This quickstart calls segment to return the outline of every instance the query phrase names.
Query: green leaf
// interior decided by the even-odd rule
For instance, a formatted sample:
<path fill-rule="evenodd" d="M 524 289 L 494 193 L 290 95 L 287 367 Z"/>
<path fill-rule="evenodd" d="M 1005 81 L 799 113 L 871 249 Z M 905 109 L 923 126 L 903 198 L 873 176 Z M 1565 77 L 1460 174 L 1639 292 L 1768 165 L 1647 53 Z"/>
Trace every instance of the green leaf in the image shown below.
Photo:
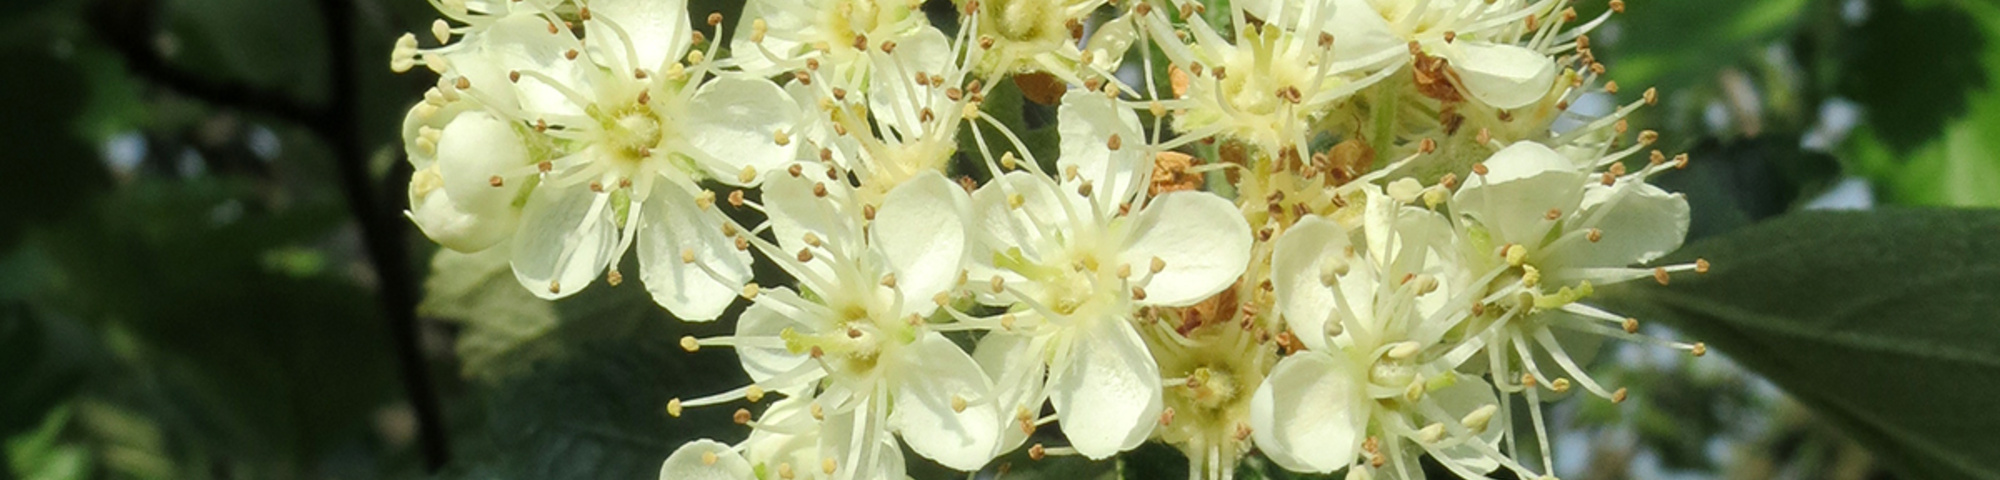
<path fill-rule="evenodd" d="M 507 248 L 494 248 L 472 255 L 441 248 L 432 261 L 431 273 L 424 285 L 425 295 L 419 306 L 419 314 L 461 324 L 463 329 L 457 339 L 456 349 L 463 377 L 490 382 L 522 371 L 535 361 L 560 353 L 541 340 L 555 330 L 557 321 L 554 304 L 537 298 L 519 284 L 512 272 Z"/>
<path fill-rule="evenodd" d="M 1624 13 L 1614 16 L 1620 27 L 1617 41 L 1605 47 L 1610 53 L 1599 55 L 1611 68 L 1610 75 L 1621 84 L 1640 87 L 1658 84 L 1663 93 L 1671 94 L 1711 80 L 1716 72 L 1749 58 L 1760 50 L 1747 47 L 1789 34 L 1798 24 L 1812 3 L 1808 0 L 1675 0 L 1666 1 L 1628 2 Z M 1586 18 L 1603 11 L 1604 2 L 1583 2 L 1578 11 Z"/>
<path fill-rule="evenodd" d="M 1810 212 L 1790 215 L 1684 248 L 1672 261 L 1707 258 L 1714 264 L 1709 274 L 1678 276 L 1669 287 L 1638 281 L 1602 290 L 1605 301 L 1625 313 L 1666 321 L 1765 376 L 1869 447 L 1877 457 L 1911 479 L 2000 478 L 2000 411 L 1993 408 L 2000 386 L 2000 285 L 2000 211 L 1894 210 L 1867 212 Z"/>
<path fill-rule="evenodd" d="M 2000 207 L 2000 173 L 2000 139 L 1992 134 L 2000 129 L 2000 92 L 1994 88 L 1994 81 L 2000 78 L 2000 48 L 1987 47 L 1977 56 L 1955 60 L 1932 58 L 1940 64 L 1914 71 L 1900 82 L 1875 86 L 1893 92 L 1880 94 L 1883 98 L 1868 105 L 1871 113 L 1868 128 L 1857 131 L 1843 147 L 1848 166 L 1877 183 L 1886 202 L 1907 205 Z M 1973 20 L 1984 39 L 1970 44 L 1955 44 L 1946 50 L 1966 49 L 2000 37 L 2000 5 L 1954 0 L 1957 11 L 1934 5 L 1911 15 L 1954 19 L 1949 21 L 1918 21 L 1914 29 L 1956 29 Z M 1910 139 L 1915 133 L 1908 124 L 1942 123 L 1942 130 L 1929 137 Z M 1967 79 L 1929 79 L 1933 76 L 1971 76 L 1976 74 L 1980 84 L 1966 86 Z M 1857 70 L 1905 68 L 1862 63 Z M 1898 43 L 1900 51 L 1938 43 Z M 1935 102 L 1939 98 L 1964 99 L 1963 106 Z M 1961 71 L 1976 59 L 1979 71 L 1969 74 Z M 1978 90 L 1965 93 L 1950 88 L 1977 86 Z"/>
<path fill-rule="evenodd" d="M 1988 47 L 1988 36 L 1974 18 L 1959 9 L 1940 5 L 1919 8 L 1900 2 L 1873 2 L 1866 20 L 1849 37 L 1852 58 L 1846 59 L 1844 72 L 1839 77 L 1839 92 L 1862 105 L 1875 132 L 1898 152 L 1907 152 L 1937 136 L 1948 121 L 1967 112 L 1969 93 L 1991 83 L 1991 69 L 1982 67 L 1980 61 Z M 1911 49 L 1929 45 L 1950 45 L 1925 55 L 1911 55 Z"/>

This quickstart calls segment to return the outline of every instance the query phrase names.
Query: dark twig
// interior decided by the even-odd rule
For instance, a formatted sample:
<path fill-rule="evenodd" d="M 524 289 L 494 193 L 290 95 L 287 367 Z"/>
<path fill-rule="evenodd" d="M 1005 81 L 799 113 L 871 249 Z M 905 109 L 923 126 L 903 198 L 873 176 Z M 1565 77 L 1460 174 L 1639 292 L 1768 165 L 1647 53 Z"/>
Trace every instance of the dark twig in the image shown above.
<path fill-rule="evenodd" d="M 356 9 L 350 0 L 315 0 L 326 24 L 331 92 L 327 105 L 307 105 L 282 92 L 208 78 L 174 67 L 147 43 L 156 30 L 149 2 L 125 2 L 111 0 L 99 5 L 113 11 L 100 11 L 92 23 L 99 38 L 124 57 L 127 67 L 135 74 L 167 89 L 219 106 L 264 114 L 308 128 L 325 141 L 333 152 L 344 198 L 359 225 L 367 253 L 378 278 L 378 299 L 384 312 L 403 373 L 402 382 L 418 420 L 418 439 L 428 471 L 437 472 L 450 457 L 440 403 L 430 379 L 428 363 L 421 347 L 416 314 L 417 288 L 410 271 L 411 264 L 405 241 L 405 225 L 398 208 L 373 188 L 367 166 L 367 149 L 361 134 L 359 72 L 356 62 Z M 140 6 L 139 11 L 118 8 Z"/>
<path fill-rule="evenodd" d="M 327 28 L 332 85 L 331 100 L 320 128 L 335 152 L 344 195 L 361 225 L 365 243 L 380 280 L 379 297 L 387 317 L 399 360 L 404 369 L 404 387 L 418 419 L 418 439 L 429 471 L 437 472 L 449 457 L 441 407 L 430 378 L 428 364 L 421 348 L 416 314 L 417 290 L 409 271 L 411 264 L 405 241 L 405 223 L 397 211 L 380 200 L 384 197 L 371 189 L 365 148 L 359 129 L 361 99 L 356 61 L 355 20 L 357 13 L 351 0 L 317 0 Z"/>

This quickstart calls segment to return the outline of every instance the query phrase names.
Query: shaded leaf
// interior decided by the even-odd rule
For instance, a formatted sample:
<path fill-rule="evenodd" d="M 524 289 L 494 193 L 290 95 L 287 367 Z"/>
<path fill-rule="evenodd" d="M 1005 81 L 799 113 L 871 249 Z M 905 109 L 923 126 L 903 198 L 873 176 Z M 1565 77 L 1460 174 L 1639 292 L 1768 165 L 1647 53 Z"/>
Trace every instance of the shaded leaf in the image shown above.
<path fill-rule="evenodd" d="M 1678 277 L 1669 287 L 1639 281 L 1604 290 L 1606 301 L 1626 312 L 1667 321 L 1764 375 L 1868 446 L 1886 463 L 1913 479 L 2000 478 L 2000 414 L 1991 404 L 2000 391 L 2000 318 L 1993 315 L 2000 301 L 2000 211 L 1884 210 L 1872 212 L 1813 212 L 1794 214 L 1689 246 L 1674 256 L 1678 262 L 1701 256 L 1714 262 L 1710 274 Z"/>

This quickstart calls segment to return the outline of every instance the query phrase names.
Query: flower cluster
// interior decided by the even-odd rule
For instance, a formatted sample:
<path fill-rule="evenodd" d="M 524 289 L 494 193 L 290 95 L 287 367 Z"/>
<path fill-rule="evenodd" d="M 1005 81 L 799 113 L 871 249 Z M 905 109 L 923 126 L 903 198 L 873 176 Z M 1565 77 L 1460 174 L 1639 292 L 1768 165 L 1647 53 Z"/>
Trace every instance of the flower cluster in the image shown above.
<path fill-rule="evenodd" d="M 398 72 L 425 66 L 439 77 L 403 125 L 411 177 L 409 217 L 432 239 L 455 251 L 507 248 L 520 284 L 546 299 L 566 297 L 598 281 L 622 283 L 617 264 L 635 246 L 643 288 L 678 319 L 712 322 L 739 300 L 748 304 L 727 336 L 681 339 L 683 349 L 733 348 L 750 380 L 742 388 L 669 403 L 668 412 L 736 404 L 750 435 L 734 445 L 704 440 L 683 445 L 661 467 L 664 478 L 903 478 L 907 451 L 956 470 L 976 471 L 1026 444 L 1031 458 L 1071 454 L 1101 460 L 1155 439 L 1183 449 L 1195 478 L 1227 478 L 1253 449 L 1289 471 L 1421 478 L 1420 455 L 1470 479 L 1503 469 L 1528 479 L 1552 473 L 1541 404 L 1577 388 L 1614 402 L 1626 397 L 1582 369 L 1608 337 L 1703 353 L 1705 347 L 1637 335 L 1637 321 L 1589 305 L 1595 287 L 1707 269 L 1706 263 L 1640 268 L 1679 247 L 1687 232 L 1688 204 L 1647 181 L 1688 161 L 1651 149 L 1656 133 L 1627 131 L 1625 116 L 1658 100 L 1654 91 L 1612 112 L 1573 112 L 1580 97 L 1617 95 L 1585 35 L 1624 4 L 1584 22 L 1566 0 L 1238 0 L 1220 8 L 1154 0 L 958 0 L 953 25 L 935 26 L 920 4 L 856 0 L 750 0 L 727 34 L 720 13 L 697 26 L 678 0 L 436 0 L 435 47 L 406 34 L 390 57 Z M 1021 133 L 985 106 L 1007 82 L 1041 89 L 1054 108 L 1057 157 L 1039 159 Z M 752 282 L 753 255 L 790 275 L 785 286 Z M 1533 461 L 1517 454 L 1530 441 L 1543 453 Z"/>

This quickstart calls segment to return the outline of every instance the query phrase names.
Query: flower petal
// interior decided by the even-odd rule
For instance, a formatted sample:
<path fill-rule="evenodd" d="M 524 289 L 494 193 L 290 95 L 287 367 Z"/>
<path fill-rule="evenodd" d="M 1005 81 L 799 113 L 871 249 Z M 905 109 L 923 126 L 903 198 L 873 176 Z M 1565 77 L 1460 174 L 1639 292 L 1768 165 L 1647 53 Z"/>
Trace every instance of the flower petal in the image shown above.
<path fill-rule="evenodd" d="M 825 165 L 800 164 L 803 173 L 796 177 L 783 173 L 768 174 L 761 190 L 770 228 L 776 238 L 776 245 L 793 255 L 802 250 L 811 250 L 816 257 L 829 258 L 825 246 L 813 247 L 803 240 L 809 233 L 824 242 L 837 242 L 836 246 L 847 252 L 862 251 L 861 236 L 855 229 L 859 224 L 858 212 L 849 212 L 842 208 L 849 193 L 841 183 L 824 181 Z M 810 291 L 829 291 L 838 285 L 819 285 L 816 280 L 832 281 L 836 277 L 828 260 L 812 260 L 804 263 L 805 272 L 790 271 Z M 826 197 L 815 196 L 816 184 L 828 192 Z M 778 261 L 789 271 L 793 268 L 791 261 Z"/>
<path fill-rule="evenodd" d="M 788 288 L 779 287 L 760 293 L 760 296 L 775 296 L 775 300 L 760 300 L 755 302 L 744 311 L 737 321 L 734 333 L 738 338 L 778 338 L 787 329 L 805 332 L 816 331 L 814 326 L 807 324 L 807 313 L 788 307 L 804 301 Z M 738 345 L 735 349 L 740 362 L 753 381 L 761 385 L 780 375 L 794 370 L 811 359 L 808 355 L 791 352 L 782 346 Z M 784 387 L 787 385 L 765 385 L 767 389 Z"/>
<path fill-rule="evenodd" d="M 1273 248 L 1271 277 L 1273 292 L 1279 312 L 1296 337 L 1309 349 L 1315 351 L 1328 351 L 1328 322 L 1337 320 L 1339 307 L 1331 288 L 1323 283 L 1322 277 L 1341 263 L 1366 261 L 1356 257 L 1348 258 L 1345 252 L 1352 245 L 1347 231 L 1336 222 L 1310 215 L 1277 237 Z M 1364 269 L 1368 267 L 1350 264 L 1347 268 Z"/>
<path fill-rule="evenodd" d="M 824 421 L 820 423 L 819 453 L 822 459 L 830 458 L 835 460 L 836 473 L 825 478 L 864 480 L 868 479 L 894 479 L 905 478 L 905 462 L 894 437 L 888 433 L 887 426 L 871 420 L 872 407 L 878 407 L 886 399 L 868 398 L 853 411 L 841 413 L 826 413 Z M 809 471 L 818 472 L 820 467 L 816 462 Z"/>
<path fill-rule="evenodd" d="M 641 269 L 641 280 L 656 302 L 684 321 L 713 321 L 732 303 L 751 276 L 750 255 L 735 248 L 732 240 L 722 232 L 722 221 L 715 210 L 698 208 L 693 197 L 680 186 L 667 182 L 658 182 L 646 201 L 640 205 L 637 245 Z"/>
<path fill-rule="evenodd" d="M 1026 282 L 1023 277 L 1001 265 L 1001 258 L 1018 255 L 1028 263 L 1040 264 L 1042 255 L 1056 255 L 1053 234 L 1059 232 L 1074 235 L 1080 234 L 1070 227 L 1061 194 L 1051 179 L 1017 170 L 987 183 L 972 194 L 973 235 L 968 254 L 967 270 L 973 279 L 987 279 L 997 275 L 1003 277 L 1009 286 L 1031 296 L 1039 296 L 1036 282 Z M 1012 297 L 997 297 L 984 289 L 977 291 L 980 302 L 995 305 L 1012 305 Z M 1013 206 L 1011 198 L 1019 198 L 1019 207 Z"/>
<path fill-rule="evenodd" d="M 1033 416 L 1041 411 L 1046 373 L 1046 337 L 1000 332 L 995 332 L 981 338 L 973 354 L 987 376 L 995 382 L 994 403 L 1004 419 L 1024 411 Z M 1004 428 L 995 453 L 1011 451 L 1025 442 L 1029 434 L 1013 424 Z"/>
<path fill-rule="evenodd" d="M 1474 218 L 1488 231 L 1496 247 L 1508 244 L 1520 244 L 1532 247 L 1539 245 L 1544 234 L 1555 222 L 1547 218 L 1547 212 L 1554 208 L 1563 214 L 1574 212 L 1582 197 L 1586 175 L 1560 154 L 1538 143 L 1524 141 L 1512 145 L 1493 154 L 1484 164 L 1489 172 L 1485 175 L 1472 175 L 1454 196 L 1454 208 L 1459 212 Z"/>
<path fill-rule="evenodd" d="M 925 172 L 896 187 L 887 194 L 869 229 L 874 250 L 881 253 L 897 276 L 897 290 L 903 295 L 905 304 L 919 315 L 928 316 L 937 308 L 933 296 L 952 287 L 964 264 L 970 201 L 962 189 L 937 172 Z"/>
<path fill-rule="evenodd" d="M 530 156 L 526 146 L 513 126 L 482 111 L 472 111 L 461 114 L 444 127 L 437 140 L 436 159 L 443 187 L 462 211 L 486 214 L 512 209 L 514 200 L 524 182 L 523 177 L 505 178 L 503 174 L 529 164 Z M 503 179 L 499 186 L 493 183 L 494 177 Z"/>
<path fill-rule="evenodd" d="M 1099 460 L 1137 446 L 1152 433 L 1163 407 L 1161 379 L 1158 366 L 1128 320 L 1117 317 L 1085 319 L 1071 339 L 1065 364 L 1051 366 L 1056 373 L 1049 386 L 1049 395 L 1065 434 L 1077 452 L 1090 459 Z"/>
<path fill-rule="evenodd" d="M 813 12 L 816 7 L 801 0 L 750 0 L 745 3 L 733 36 L 729 47 L 733 54 L 731 58 L 744 72 L 763 78 L 787 73 L 781 63 L 806 58 L 813 51 L 802 48 L 806 46 L 805 39 L 818 37 L 820 31 L 810 18 L 798 15 L 793 12 Z M 750 33 L 756 20 L 762 20 L 767 27 L 762 42 L 752 42 Z M 766 56 L 765 49 L 776 56 Z"/>
<path fill-rule="evenodd" d="M 1603 235 L 1600 241 L 1584 244 L 1574 244 L 1550 259 L 1546 268 L 1559 274 L 1563 267 L 1587 268 L 1596 267 L 1623 267 L 1652 261 L 1679 248 L 1687 234 L 1690 218 L 1689 204 L 1683 195 L 1671 193 L 1642 182 L 1622 182 L 1610 187 L 1594 184 L 1586 188 L 1578 218 L 1592 220 L 1575 228 L 1599 228 Z"/>
<path fill-rule="evenodd" d="M 944 75 L 954 57 L 949 40 L 937 28 L 926 26 L 899 41 L 893 52 L 886 54 L 871 50 L 866 52 L 875 74 L 868 84 L 868 105 L 874 117 L 905 138 L 917 136 L 926 129 L 920 112 L 927 107 L 934 110 L 933 128 L 956 128 L 957 117 L 950 112 L 945 112 L 953 102 L 945 96 L 943 89 L 917 84 L 914 78 L 915 74 Z"/>
<path fill-rule="evenodd" d="M 1456 382 L 1444 388 L 1430 393 L 1430 398 L 1453 419 L 1461 419 L 1475 410 L 1488 405 L 1499 405 L 1497 397 L 1492 386 L 1478 376 L 1450 373 L 1458 378 Z M 1478 449 L 1463 443 L 1440 449 L 1436 452 L 1449 461 L 1481 473 L 1493 471 L 1499 467 L 1498 462 L 1486 456 Z M 1472 438 L 1454 439 L 1460 442 L 1478 441 L 1497 447 L 1504 429 L 1504 422 L 1495 419 Z"/>
<path fill-rule="evenodd" d="M 897 386 L 894 409 L 889 422 L 915 452 L 956 470 L 977 471 L 994 457 L 1003 425 L 1001 415 L 995 403 L 982 400 L 990 396 L 993 385 L 973 359 L 950 340 L 935 332 L 928 332 L 908 346 L 910 357 L 898 375 L 903 377 Z"/>
<path fill-rule="evenodd" d="M 445 190 L 438 185 L 442 183 L 434 166 L 414 173 L 410 186 L 410 210 L 407 215 L 425 235 L 446 248 L 467 253 L 481 251 L 499 243 L 515 233 L 521 217 L 520 209 L 510 209 L 477 213 L 462 211 Z"/>
<path fill-rule="evenodd" d="M 531 194 L 522 214 L 523 222 L 514 238 L 511 264 L 517 280 L 537 296 L 546 299 L 562 298 L 582 290 L 604 271 L 613 258 L 618 236 L 609 195 L 589 191 L 586 185 L 579 184 L 565 188 L 549 185 L 541 186 Z"/>
<path fill-rule="evenodd" d="M 763 173 L 780 169 L 795 158 L 797 149 L 804 139 L 788 139 L 781 145 L 776 136 L 781 132 L 788 136 L 794 134 L 801 116 L 798 106 L 784 90 L 768 80 L 741 74 L 724 74 L 706 83 L 692 98 L 675 125 L 682 130 L 684 138 L 697 150 L 696 159 L 717 180 L 727 184 L 740 185 L 739 175 L 746 166 Z"/>
<path fill-rule="evenodd" d="M 1142 304 L 1172 306 L 1186 306 L 1200 301 L 1232 285 L 1243 272 L 1249 261 L 1251 237 L 1249 226 L 1233 203 L 1206 192 L 1185 191 L 1168 193 L 1155 198 L 1133 219 L 1128 243 L 1117 261 L 1132 266 L 1135 277 L 1150 267 L 1153 258 L 1164 260 L 1165 268 L 1152 276 L 1144 288 L 1148 293 Z"/>
<path fill-rule="evenodd" d="M 1060 151 L 1057 168 L 1066 175 L 1070 168 L 1076 168 L 1079 180 L 1093 183 L 1093 197 L 1102 207 L 1114 208 L 1127 200 L 1150 182 L 1153 163 L 1145 144 L 1145 136 L 1135 112 L 1100 93 L 1082 89 L 1065 92 L 1058 108 Z"/>
<path fill-rule="evenodd" d="M 1445 53 L 1463 85 L 1474 98 L 1495 108 L 1506 110 L 1524 107 L 1539 101 L 1549 95 L 1556 76 L 1556 65 L 1549 57 L 1533 50 L 1519 46 L 1467 41 L 1453 43 L 1445 47 Z"/>
<path fill-rule="evenodd" d="M 605 66 L 621 73 L 636 69 L 644 69 L 656 72 L 661 71 L 665 63 L 679 60 L 686 52 L 692 42 L 687 10 L 684 0 L 591 0 L 588 5 L 591 14 L 585 25 L 590 33 L 584 38 L 590 47 L 617 64 Z M 615 24 L 625 35 L 615 34 L 609 26 Z"/>
<path fill-rule="evenodd" d="M 1251 402 L 1251 422 L 1256 444 L 1273 462 L 1289 470 L 1301 472 L 1328 473 L 1353 462 L 1366 424 L 1368 408 L 1362 396 L 1364 387 L 1349 366 L 1328 355 L 1317 353 L 1300 353 L 1281 359 L 1253 396 Z"/>
<path fill-rule="evenodd" d="M 756 477 L 749 463 L 727 445 L 712 440 L 700 439 L 684 444 L 673 452 L 663 464 L 660 473 L 660 480 L 754 480 Z"/>

